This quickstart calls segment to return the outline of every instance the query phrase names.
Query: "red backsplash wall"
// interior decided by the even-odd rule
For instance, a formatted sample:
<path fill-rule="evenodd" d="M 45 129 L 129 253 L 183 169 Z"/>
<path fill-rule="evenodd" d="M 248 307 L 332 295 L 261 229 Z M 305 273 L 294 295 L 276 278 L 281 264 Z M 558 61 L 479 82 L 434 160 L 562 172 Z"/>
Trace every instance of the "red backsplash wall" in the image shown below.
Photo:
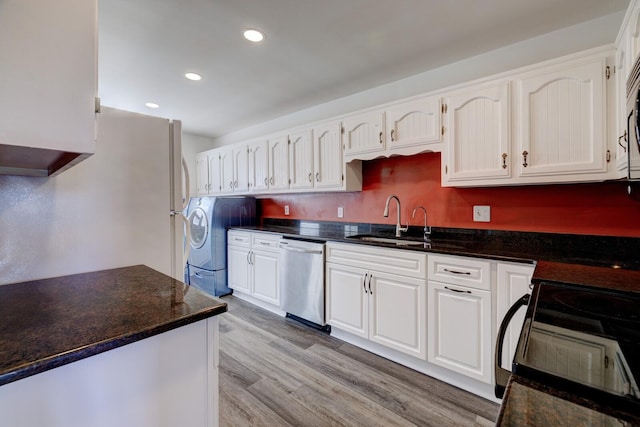
<path fill-rule="evenodd" d="M 373 160 L 363 163 L 363 191 L 354 193 L 285 195 L 259 200 L 263 218 L 281 218 L 395 224 L 396 212 L 394 202 L 388 219 L 382 216 L 385 200 L 390 194 L 397 194 L 402 204 L 402 221 L 404 225 L 409 220 L 411 225 L 421 225 L 423 220 L 422 211 L 414 220 L 410 218 L 413 208 L 420 205 L 427 209 L 429 225 L 440 227 L 528 231 L 640 237 L 640 202 L 629 198 L 626 192 L 626 184 L 622 182 L 486 188 L 444 188 L 440 186 L 440 153 L 427 153 L 415 156 Z M 491 205 L 491 223 L 472 222 L 472 209 L 474 205 Z M 344 209 L 344 218 L 337 219 L 337 209 L 341 205 Z M 284 205 L 289 205 L 290 215 L 284 216 Z"/>

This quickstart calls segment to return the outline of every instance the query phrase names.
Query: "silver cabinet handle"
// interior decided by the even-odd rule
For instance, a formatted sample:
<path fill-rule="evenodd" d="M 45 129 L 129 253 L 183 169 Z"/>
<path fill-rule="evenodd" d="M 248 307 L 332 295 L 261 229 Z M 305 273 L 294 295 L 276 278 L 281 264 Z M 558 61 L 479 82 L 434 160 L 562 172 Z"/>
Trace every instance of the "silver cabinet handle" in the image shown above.
<path fill-rule="evenodd" d="M 369 277 L 368 283 L 369 293 L 372 294 L 373 294 L 371 287 L 371 280 L 373 276 L 373 274 L 370 274 Z"/>
<path fill-rule="evenodd" d="M 379 143 L 382 144 L 383 142 L 383 132 L 381 132 L 383 131 L 379 132 Z"/>
<path fill-rule="evenodd" d="M 274 185 L 274 179 L 272 176 L 270 179 L 270 184 L 273 185 Z"/>
<path fill-rule="evenodd" d="M 234 184 L 232 180 L 229 185 L 229 188 L 233 189 L 234 188 Z"/>
<path fill-rule="evenodd" d="M 451 288 L 447 286 L 443 287 L 447 290 L 458 293 L 466 293 L 471 294 L 472 292 L 468 290 L 460 290 Z"/>
<path fill-rule="evenodd" d="M 392 129 L 390 133 L 390 137 L 392 142 L 395 142 L 395 129 Z"/>
<path fill-rule="evenodd" d="M 249 265 L 251 265 L 251 261 L 250 256 L 251 252 L 249 252 L 251 251 L 247 252 L 247 261 Z"/>
<path fill-rule="evenodd" d="M 464 272 L 453 270 L 449 270 L 451 269 L 444 268 L 444 271 L 449 273 L 461 275 L 471 275 L 471 273 L 469 272 Z"/>
<path fill-rule="evenodd" d="M 313 174 L 311 173 L 309 173 L 308 178 L 309 182 L 313 182 Z"/>
<path fill-rule="evenodd" d="M 286 250 L 294 252 L 306 253 L 313 254 L 321 254 L 324 253 L 320 250 L 313 250 L 305 249 L 294 247 L 289 246 L 285 243 L 280 243 L 279 248 L 280 246 L 280 249 Z"/>
<path fill-rule="evenodd" d="M 268 185 L 268 180 L 266 176 L 264 179 L 264 184 L 265 186 Z"/>
<path fill-rule="evenodd" d="M 320 175 L 318 171 L 316 174 L 316 181 L 319 182 L 320 182 Z"/>
<path fill-rule="evenodd" d="M 369 293 L 367 292 L 366 283 L 368 275 L 368 273 L 365 273 L 364 277 L 363 278 L 363 287 L 365 294 Z"/>

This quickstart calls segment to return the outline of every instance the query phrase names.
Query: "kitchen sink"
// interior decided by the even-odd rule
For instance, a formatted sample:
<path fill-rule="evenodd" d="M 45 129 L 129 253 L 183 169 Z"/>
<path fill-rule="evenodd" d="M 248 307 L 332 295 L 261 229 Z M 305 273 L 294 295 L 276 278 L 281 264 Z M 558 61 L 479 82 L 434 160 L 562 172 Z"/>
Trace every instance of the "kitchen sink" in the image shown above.
<path fill-rule="evenodd" d="M 349 238 L 366 242 L 380 243 L 387 244 L 394 244 L 398 246 L 424 246 L 425 242 L 423 241 L 402 239 L 403 238 L 392 238 L 382 237 L 367 235 L 355 235 L 347 237 Z"/>

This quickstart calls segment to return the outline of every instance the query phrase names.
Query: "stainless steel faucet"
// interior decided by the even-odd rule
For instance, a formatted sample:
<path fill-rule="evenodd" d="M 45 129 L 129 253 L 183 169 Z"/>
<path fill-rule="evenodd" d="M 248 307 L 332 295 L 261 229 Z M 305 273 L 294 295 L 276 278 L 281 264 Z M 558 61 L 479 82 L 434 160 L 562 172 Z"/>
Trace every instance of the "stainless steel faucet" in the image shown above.
<path fill-rule="evenodd" d="M 401 227 L 401 205 L 400 201 L 396 195 L 392 195 L 387 198 L 385 205 L 385 208 L 383 214 L 384 218 L 389 216 L 389 207 L 391 199 L 395 199 L 397 203 L 397 219 L 396 230 L 395 237 L 401 237 L 401 232 L 406 232 L 408 229 L 408 223 L 406 227 Z"/>
<path fill-rule="evenodd" d="M 426 209 L 422 206 L 417 206 L 419 207 L 414 208 L 412 214 L 412 218 L 415 218 L 415 214 L 418 209 L 422 209 L 424 212 L 424 241 L 427 242 L 430 240 L 431 228 L 430 226 L 427 226 L 427 213 Z"/>

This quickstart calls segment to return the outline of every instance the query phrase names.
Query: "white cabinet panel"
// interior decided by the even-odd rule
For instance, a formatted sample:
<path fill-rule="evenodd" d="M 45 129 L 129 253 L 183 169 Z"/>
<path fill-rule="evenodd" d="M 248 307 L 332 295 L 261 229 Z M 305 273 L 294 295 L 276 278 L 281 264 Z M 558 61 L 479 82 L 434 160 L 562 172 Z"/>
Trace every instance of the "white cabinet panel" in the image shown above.
<path fill-rule="evenodd" d="M 527 176 L 597 172 L 606 172 L 606 134 L 605 59 L 600 59 L 568 68 L 534 74 L 529 77 L 523 77 L 516 80 L 520 102 L 519 129 L 519 175 Z"/>
<path fill-rule="evenodd" d="M 439 98 L 435 97 L 428 97 L 399 104 L 385 109 L 387 140 L 387 149 L 392 150 L 399 148 L 420 145 L 425 146 L 430 143 L 440 142 L 441 138 L 441 106 Z"/>
<path fill-rule="evenodd" d="M 426 356 L 426 288 L 424 280 L 414 279 L 388 275 L 378 272 L 370 272 L 372 278 L 369 299 L 371 305 L 370 314 L 370 340 L 425 360 Z"/>
<path fill-rule="evenodd" d="M 227 251 L 228 273 L 228 286 L 232 289 L 249 293 L 251 291 L 249 275 L 250 266 L 249 262 L 250 250 L 245 247 L 240 247 L 229 244 Z"/>
<path fill-rule="evenodd" d="M 209 191 L 210 186 L 209 175 L 209 159 L 207 153 L 203 152 L 204 153 L 199 153 L 196 157 L 196 185 L 197 195 L 207 195 Z"/>
<path fill-rule="evenodd" d="M 219 191 L 222 193 L 228 193 L 233 192 L 234 186 L 234 171 L 233 166 L 234 162 L 233 153 L 233 147 L 218 150 L 218 163 L 220 171 L 221 190 Z"/>
<path fill-rule="evenodd" d="M 268 141 L 269 178 L 269 188 L 271 191 L 276 190 L 284 190 L 289 188 L 289 160 L 288 137 L 287 135 L 272 136 Z"/>
<path fill-rule="evenodd" d="M 343 135 L 344 151 L 345 157 L 363 154 L 378 153 L 385 150 L 384 125 L 384 112 L 377 110 L 373 111 L 349 116 L 343 119 L 344 134 Z M 358 158 L 362 159 L 364 157 L 360 156 Z M 376 156 L 370 156 L 371 159 Z"/>
<path fill-rule="evenodd" d="M 534 269 L 533 265 L 510 264 L 506 263 L 498 263 L 497 268 L 497 317 L 496 332 L 500 326 L 506 313 L 513 304 L 524 295 L 531 293 L 530 284 Z M 504 369 L 510 370 L 526 311 L 526 307 L 522 307 L 511 320 L 504 339 L 503 346 L 503 353 L 501 365 Z"/>
<path fill-rule="evenodd" d="M 326 263 L 326 272 L 327 324 L 364 338 L 368 338 L 368 320 L 369 316 L 367 296 L 364 291 L 366 285 L 365 270 L 342 265 L 335 265 Z"/>
<path fill-rule="evenodd" d="M 314 182 L 314 175 L 313 170 L 314 166 L 312 130 L 308 130 L 289 134 L 289 183 L 291 189 L 309 189 L 313 188 Z"/>
<path fill-rule="evenodd" d="M 248 180 L 248 149 L 246 145 L 235 145 L 233 149 L 233 191 L 239 193 L 245 193 L 249 191 Z"/>
<path fill-rule="evenodd" d="M 491 352 L 493 344 L 491 338 L 491 295 L 489 291 L 473 290 L 458 286 L 429 281 L 428 286 L 429 315 L 428 348 L 428 361 L 466 375 L 486 383 L 492 383 L 491 370 L 492 365 Z"/>
<path fill-rule="evenodd" d="M 209 164 L 209 190 L 208 194 L 219 194 L 222 190 L 222 173 L 220 165 L 220 158 L 219 154 L 216 150 L 212 150 L 208 156 Z"/>
<path fill-rule="evenodd" d="M 338 188 L 343 185 L 344 169 L 343 151 L 340 122 L 333 122 L 326 124 L 317 126 L 313 128 L 314 148 L 314 155 L 315 189 Z"/>
<path fill-rule="evenodd" d="M 268 143 L 266 139 L 263 140 L 255 141 L 248 144 L 249 157 L 248 162 L 248 170 L 249 188 L 250 192 L 254 192 L 259 193 L 268 191 L 269 185 L 269 168 Z"/>
<path fill-rule="evenodd" d="M 258 250 L 254 249 L 251 260 L 253 272 L 253 296 L 263 300 L 276 306 L 280 306 L 278 263 L 278 254 L 271 252 Z"/>
<path fill-rule="evenodd" d="M 447 146 L 443 155 L 443 184 L 455 181 L 494 178 L 510 178 L 512 169 L 509 164 L 511 151 L 509 86 L 507 81 L 469 88 L 462 92 L 452 94 L 445 98 L 446 114 L 446 136 Z"/>

